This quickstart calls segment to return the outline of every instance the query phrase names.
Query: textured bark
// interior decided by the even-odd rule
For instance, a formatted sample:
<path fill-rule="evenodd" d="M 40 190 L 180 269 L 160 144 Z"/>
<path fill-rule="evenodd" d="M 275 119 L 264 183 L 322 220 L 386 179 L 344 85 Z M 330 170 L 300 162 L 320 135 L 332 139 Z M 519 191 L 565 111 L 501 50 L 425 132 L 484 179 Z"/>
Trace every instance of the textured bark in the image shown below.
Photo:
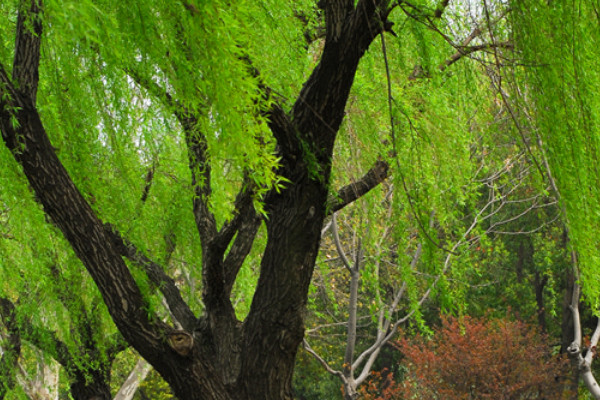
<path fill-rule="evenodd" d="M 348 185 L 340 189 L 335 196 L 331 196 L 328 200 L 328 212 L 332 213 L 337 211 L 361 197 L 386 179 L 387 179 L 389 171 L 389 165 L 384 161 L 378 160 L 374 166 L 359 180 Z"/>

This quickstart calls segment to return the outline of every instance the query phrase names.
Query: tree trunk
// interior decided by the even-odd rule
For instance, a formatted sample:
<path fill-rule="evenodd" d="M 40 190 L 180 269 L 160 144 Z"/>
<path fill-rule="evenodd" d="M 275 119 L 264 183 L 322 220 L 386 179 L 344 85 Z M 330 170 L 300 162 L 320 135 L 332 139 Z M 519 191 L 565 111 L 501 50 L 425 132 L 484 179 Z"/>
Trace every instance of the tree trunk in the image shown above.
<path fill-rule="evenodd" d="M 344 400 L 354 400 L 358 399 L 358 394 L 356 384 L 353 382 L 349 382 L 344 384 Z"/>
<path fill-rule="evenodd" d="M 566 275 L 566 284 L 565 293 L 563 299 L 562 314 L 561 331 L 562 335 L 560 352 L 563 354 L 568 354 L 567 350 L 574 339 L 574 334 L 573 313 L 571 309 L 571 304 L 573 296 L 573 291 L 575 284 L 575 277 L 572 268 L 567 268 Z M 576 400 L 578 396 L 579 377 L 580 378 L 579 368 L 576 362 L 572 362 L 569 376 L 566 383 L 570 393 L 574 393 L 572 399 Z"/>

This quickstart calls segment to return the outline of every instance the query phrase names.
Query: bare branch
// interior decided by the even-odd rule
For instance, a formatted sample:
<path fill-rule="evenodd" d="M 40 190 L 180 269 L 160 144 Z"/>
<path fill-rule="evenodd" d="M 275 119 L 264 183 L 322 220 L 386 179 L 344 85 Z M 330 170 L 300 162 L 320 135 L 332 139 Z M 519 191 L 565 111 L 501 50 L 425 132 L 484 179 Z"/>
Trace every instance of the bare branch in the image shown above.
<path fill-rule="evenodd" d="M 330 367 L 328 363 L 313 350 L 306 339 L 303 340 L 303 348 L 319 361 L 326 370 L 331 374 L 337 376 L 343 381 L 347 380 L 346 379 L 342 372 L 334 369 Z"/>
<path fill-rule="evenodd" d="M 358 293 L 360 274 L 360 264 L 362 256 L 362 251 L 360 241 L 360 239 L 357 248 L 355 259 L 354 266 L 349 269 L 351 275 L 350 290 L 348 309 L 348 317 L 347 336 L 346 349 L 344 359 L 344 375 L 353 379 L 353 360 L 355 349 L 357 334 L 357 314 L 358 310 L 357 306 L 358 302 Z"/>
<path fill-rule="evenodd" d="M 389 176 L 389 167 L 388 163 L 382 160 L 378 160 L 372 168 L 361 178 L 357 181 L 347 185 L 341 188 L 336 195 L 329 198 L 327 209 L 329 213 L 335 213 L 364 195 L 381 183 Z"/>
<path fill-rule="evenodd" d="M 151 367 L 143 358 L 139 358 L 138 361 L 123 384 L 121 386 L 118 391 L 113 400 L 131 400 L 135 394 L 141 382 L 145 379 L 147 375 L 150 371 Z"/>
<path fill-rule="evenodd" d="M 580 287 L 576 279 L 574 283 L 573 292 L 570 308 L 572 313 L 574 334 L 573 342 L 568 346 L 567 351 L 570 358 L 574 361 L 582 375 L 582 378 L 589 392 L 593 395 L 595 399 L 600 399 L 600 388 L 592 372 L 591 367 L 596 346 L 600 337 L 600 319 L 598 320 L 597 325 L 592 337 L 590 347 L 587 351 L 585 358 L 582 354 L 583 350 L 581 321 L 580 316 L 579 309 Z M 575 253 L 572 251 L 572 256 L 574 267 L 577 265 Z"/>
<path fill-rule="evenodd" d="M 343 327 L 347 326 L 348 322 L 346 321 L 340 321 L 342 322 L 338 322 L 332 323 L 319 325 L 309 329 L 306 329 L 305 333 L 308 335 L 321 335 L 317 333 L 316 332 L 322 329 L 326 329 L 330 328 L 343 326 Z M 363 315 L 365 316 L 357 317 L 357 320 L 369 319 L 372 317 L 369 315 Z"/>
<path fill-rule="evenodd" d="M 598 342 L 600 339 L 600 318 L 597 318 L 597 322 L 596 327 L 591 337 L 589 349 L 584 358 L 585 361 L 587 365 L 591 366 L 594 357 L 597 353 L 597 349 L 596 349 Z"/>
<path fill-rule="evenodd" d="M 334 212 L 332 219 L 332 231 L 335 245 L 338 253 L 345 267 L 352 275 L 353 269 L 344 251 L 340 241 L 338 229 L 337 224 L 337 217 Z"/>
<path fill-rule="evenodd" d="M 496 43 L 487 43 L 478 45 L 468 46 L 463 46 L 457 47 L 457 51 L 451 56 L 445 62 L 439 66 L 439 70 L 443 71 L 456 62 L 463 58 L 468 56 L 473 53 L 484 50 L 488 50 L 496 48 L 513 49 L 514 45 L 508 41 Z"/>

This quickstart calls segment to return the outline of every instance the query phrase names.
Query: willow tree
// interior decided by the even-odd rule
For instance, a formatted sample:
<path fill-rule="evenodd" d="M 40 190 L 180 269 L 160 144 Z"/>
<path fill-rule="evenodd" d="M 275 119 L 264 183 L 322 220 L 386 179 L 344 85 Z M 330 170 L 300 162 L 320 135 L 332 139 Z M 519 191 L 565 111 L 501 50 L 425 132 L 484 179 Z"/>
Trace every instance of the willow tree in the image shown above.
<path fill-rule="evenodd" d="M 565 2 L 543 1 L 514 2 L 512 17 L 514 37 L 523 67 L 516 70 L 521 89 L 517 99 L 524 108 L 524 129 L 532 128 L 534 140 L 545 151 L 545 156 L 538 159 L 539 173 L 553 184 L 553 189 L 560 199 L 571 250 L 575 280 L 570 308 L 573 315 L 574 339 L 568 349 L 588 388 L 595 398 L 600 398 L 600 389 L 590 371 L 594 352 L 583 347 L 581 322 L 579 316 L 580 291 L 592 311 L 597 314 L 600 295 L 599 255 L 597 242 L 600 211 L 600 174 L 598 170 L 600 105 L 597 88 L 600 83 L 600 28 L 597 2 L 573 1 Z M 600 337 L 600 322 L 592 337 L 591 350 L 595 347 Z"/>
<path fill-rule="evenodd" d="M 285 5 L 274 1 L 146 2 L 17 0 L 2 3 L 0 10 L 10 23 L 0 25 L 0 128 L 7 152 L 3 153 L 2 169 L 19 167 L 57 236 L 62 236 L 90 275 L 120 333 L 166 380 L 180 399 L 279 399 L 292 397 L 291 381 L 297 349 L 303 337 L 307 295 L 325 218 L 369 192 L 389 175 L 389 155 L 403 178 L 401 167 L 423 156 L 438 160 L 427 177 L 458 154 L 469 156 L 468 146 L 455 153 L 417 152 L 414 147 L 426 142 L 408 117 L 396 126 L 413 130 L 408 145 L 400 148 L 401 139 L 388 133 L 402 117 L 402 106 L 386 115 L 394 100 L 389 73 L 364 80 L 364 93 L 378 93 L 369 110 L 376 114 L 370 131 L 355 133 L 378 146 L 369 147 L 360 163 L 371 162 L 353 182 L 333 186 L 332 165 L 335 147 L 359 64 L 376 38 L 397 35 L 393 29 L 394 9 L 404 2 L 377 0 L 295 1 Z M 469 46 L 472 36 L 450 61 L 434 55 L 418 27 L 409 38 L 422 50 L 412 77 L 437 71 L 440 64 L 451 65 L 479 47 Z M 408 192 L 426 197 L 435 192 L 436 182 L 416 182 L 413 189 L 401 183 L 421 231 L 435 225 L 430 210 L 419 209 Z M 406 14 L 417 15 L 422 24 L 434 26 L 449 5 L 448 0 L 404 5 Z M 256 259 L 261 261 L 255 286 L 239 279 Z M 236 310 L 231 300 L 235 293 L 252 293 L 246 310 Z M 167 304 L 172 321 L 165 323 L 160 299 Z M 414 99 L 415 107 L 425 113 L 425 98 Z M 453 107 L 450 96 L 434 106 Z M 446 187 L 461 187 L 449 177 Z M 444 75 L 436 84 L 443 85 L 450 78 Z M 256 237 L 264 234 L 265 242 L 255 243 Z M 419 175 L 419 161 L 411 165 Z M 462 90 L 454 83 L 455 97 Z M 402 48 L 401 32 L 396 46 Z"/>

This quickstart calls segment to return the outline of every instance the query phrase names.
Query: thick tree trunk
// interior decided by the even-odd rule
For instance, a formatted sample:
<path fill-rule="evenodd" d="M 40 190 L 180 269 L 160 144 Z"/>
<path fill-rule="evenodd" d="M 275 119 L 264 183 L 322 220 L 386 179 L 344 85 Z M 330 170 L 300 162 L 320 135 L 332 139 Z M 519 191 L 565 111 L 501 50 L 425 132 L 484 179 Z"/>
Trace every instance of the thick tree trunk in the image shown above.
<path fill-rule="evenodd" d="M 324 183 L 313 181 L 308 177 L 308 171 L 304 171 L 295 177 L 296 184 L 284 191 L 280 197 L 270 201 L 275 206 L 270 210 L 270 217 L 267 223 L 268 240 L 261 266 L 261 272 L 249 317 L 244 325 L 243 359 L 241 376 L 243 389 L 248 399 L 292 399 L 291 380 L 296 353 L 304 332 L 303 316 L 306 304 L 308 289 L 320 241 L 320 231 L 323 223 L 327 190 Z"/>

